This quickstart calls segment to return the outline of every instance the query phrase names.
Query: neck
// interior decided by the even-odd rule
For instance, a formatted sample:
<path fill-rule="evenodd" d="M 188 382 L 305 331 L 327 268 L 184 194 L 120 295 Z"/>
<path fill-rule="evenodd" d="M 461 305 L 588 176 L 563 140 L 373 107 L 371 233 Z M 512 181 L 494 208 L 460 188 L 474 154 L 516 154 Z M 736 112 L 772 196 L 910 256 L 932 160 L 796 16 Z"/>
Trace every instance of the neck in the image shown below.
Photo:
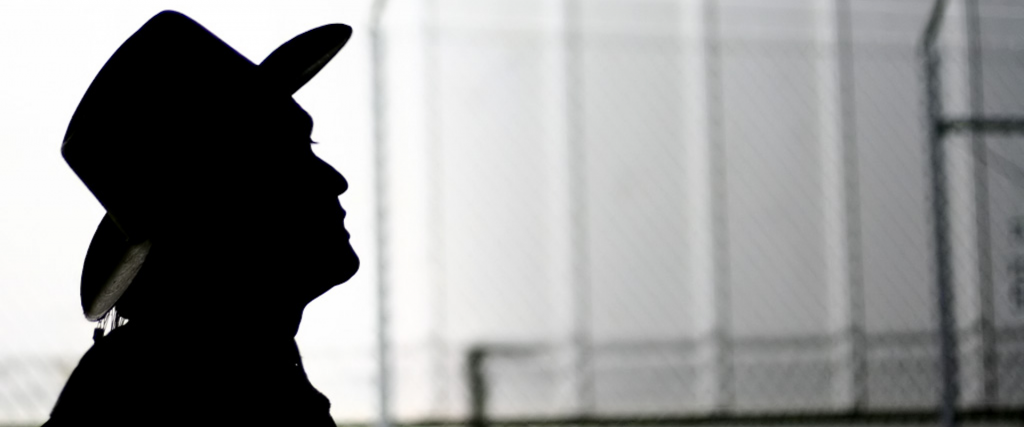
<path fill-rule="evenodd" d="M 304 308 L 311 298 L 300 293 L 304 288 L 301 277 L 287 276 L 265 263 L 255 262 L 260 258 L 251 254 L 242 256 L 241 251 L 217 251 L 209 247 L 192 251 L 155 245 L 147 263 L 120 302 L 119 309 L 129 321 L 149 328 L 168 330 L 185 330 L 198 334 L 228 334 L 245 338 L 272 337 L 293 338 L 297 332 Z"/>
<path fill-rule="evenodd" d="M 109 337 L 100 340 L 116 347 L 123 346 L 138 349 L 145 349 L 144 353 L 151 355 L 150 362 L 164 361 L 173 363 L 178 366 L 186 366 L 194 374 L 215 370 L 222 374 L 233 372 L 267 372 L 277 369 L 292 369 L 296 366 L 301 366 L 301 360 L 293 335 L 271 331 L 256 331 L 251 328 L 227 329 L 222 325 L 206 325 L 179 323 L 175 328 L 167 324 L 129 321 L 127 325 L 117 329 Z"/>
<path fill-rule="evenodd" d="M 192 342 L 198 341 L 216 345 L 240 346 L 244 347 L 257 346 L 279 342 L 283 343 L 292 341 L 297 331 L 301 315 L 300 313 L 292 319 L 284 318 L 279 314 L 271 315 L 256 319 L 239 316 L 235 317 L 211 315 L 189 315 L 179 318 L 155 317 L 144 317 L 129 320 L 128 324 L 136 331 L 154 336 L 161 336 L 173 339 L 185 339 Z"/>
<path fill-rule="evenodd" d="M 164 331 L 185 331 L 198 337 L 230 335 L 249 340 L 265 337 L 269 339 L 294 338 L 298 330 L 305 304 L 283 292 L 274 292 L 289 287 L 278 282 L 250 280 L 233 282 L 203 280 L 192 282 L 179 281 L 159 283 L 145 282 L 132 284 L 133 295 L 127 295 L 123 304 L 119 302 L 119 309 L 130 322 L 143 328 Z"/>

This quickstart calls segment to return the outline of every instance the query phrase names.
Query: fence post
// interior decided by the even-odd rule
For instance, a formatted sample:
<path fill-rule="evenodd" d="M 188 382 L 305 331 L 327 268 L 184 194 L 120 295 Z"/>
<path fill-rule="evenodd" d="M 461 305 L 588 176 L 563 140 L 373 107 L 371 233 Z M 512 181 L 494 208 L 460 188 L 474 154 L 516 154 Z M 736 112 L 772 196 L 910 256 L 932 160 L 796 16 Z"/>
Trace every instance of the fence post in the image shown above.
<path fill-rule="evenodd" d="M 817 49 L 813 60 L 818 72 L 819 108 L 819 136 L 821 143 L 821 170 L 824 187 L 824 235 L 826 278 L 830 299 L 829 312 L 831 320 L 828 329 L 832 340 L 831 347 L 834 372 L 832 379 L 833 404 L 837 407 L 855 411 L 863 409 L 867 400 L 864 325 L 863 281 L 862 277 L 858 154 L 856 134 L 856 96 L 853 65 L 853 50 L 851 8 L 851 0 L 828 0 L 819 2 L 818 18 Z"/>
<path fill-rule="evenodd" d="M 711 162 L 710 182 L 712 195 L 713 262 L 712 303 L 714 307 L 710 337 L 715 378 L 712 412 L 725 413 L 733 409 L 735 387 L 730 318 L 731 294 L 729 235 L 727 168 L 726 144 L 723 127 L 724 114 L 723 97 L 722 61 L 720 20 L 717 0 L 704 0 L 704 37 L 708 94 L 707 104 L 708 120 L 709 158 Z"/>
<path fill-rule="evenodd" d="M 925 87 L 927 151 L 929 155 L 935 256 L 937 309 L 938 313 L 940 349 L 940 370 L 942 385 L 940 404 L 940 426 L 952 427 L 956 425 L 956 405 L 958 398 L 958 366 L 953 293 L 951 288 L 952 268 L 950 261 L 950 248 L 948 234 L 946 166 L 945 146 L 942 139 L 944 133 L 940 79 L 938 69 L 941 59 L 934 44 L 945 12 L 946 0 L 937 0 L 925 30 L 920 53 L 922 60 Z"/>
<path fill-rule="evenodd" d="M 484 372 L 484 366 L 486 355 L 485 349 L 479 346 L 474 346 L 469 351 L 467 355 L 467 384 L 469 389 L 470 407 L 469 427 L 486 427 L 487 423 L 486 407 L 487 399 L 487 389 L 486 378 Z"/>
<path fill-rule="evenodd" d="M 973 181 L 978 284 L 978 311 L 972 323 L 971 334 L 976 334 L 978 353 L 972 356 L 976 359 L 977 374 L 981 379 L 980 389 L 976 395 L 981 404 L 989 405 L 994 402 L 998 386 L 995 363 L 997 359 L 995 345 L 993 294 L 993 271 L 990 220 L 987 155 L 988 150 L 982 129 L 975 128 L 971 130 L 970 140 L 973 162 Z M 965 8 L 968 68 L 969 106 L 968 111 L 971 118 L 984 118 L 984 99 L 982 65 L 981 33 L 978 0 L 966 0 Z"/>
<path fill-rule="evenodd" d="M 569 215 L 570 219 L 571 277 L 571 351 L 572 379 L 575 397 L 574 410 L 579 416 L 584 416 L 593 410 L 595 405 L 594 376 L 592 357 L 592 340 L 590 327 L 592 296 L 590 273 L 590 250 L 587 157 L 587 145 L 584 126 L 582 42 L 584 28 L 581 21 L 581 9 L 584 3 L 580 0 L 565 0 L 562 14 L 564 33 L 566 100 L 566 141 L 568 152 Z"/>
<path fill-rule="evenodd" d="M 387 0 L 375 0 L 371 6 L 371 14 L 369 23 L 371 64 L 371 85 L 372 95 L 374 171 L 377 251 L 377 324 L 378 390 L 378 427 L 391 427 L 389 385 L 390 381 L 388 340 L 387 329 L 389 323 L 387 305 L 388 291 L 387 262 L 387 210 L 386 175 L 385 130 L 383 104 L 384 100 L 384 61 L 383 44 L 381 40 L 380 27 Z"/>

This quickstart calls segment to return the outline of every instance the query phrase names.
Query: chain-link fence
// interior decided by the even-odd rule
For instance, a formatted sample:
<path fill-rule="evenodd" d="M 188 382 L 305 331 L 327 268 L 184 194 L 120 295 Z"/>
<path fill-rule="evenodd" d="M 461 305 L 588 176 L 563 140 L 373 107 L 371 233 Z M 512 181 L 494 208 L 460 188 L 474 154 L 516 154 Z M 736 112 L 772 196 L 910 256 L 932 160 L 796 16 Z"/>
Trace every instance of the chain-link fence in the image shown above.
<path fill-rule="evenodd" d="M 393 0 L 383 16 L 380 33 L 382 149 L 387 279 L 393 415 L 400 423 L 437 419 L 513 422 L 688 420 L 935 423 L 948 391 L 954 390 L 962 421 L 986 414 L 1007 422 L 1019 421 L 1024 404 L 1021 327 L 1024 319 L 1024 212 L 1020 212 L 1024 167 L 1019 135 L 944 137 L 947 149 L 944 245 L 937 241 L 929 111 L 921 36 L 935 5 L 933 1 L 568 0 L 554 1 Z M 1024 100 L 1023 6 L 1007 1 L 953 1 L 940 17 L 941 87 L 948 110 L 1012 116 Z M 953 320 L 944 340 L 940 318 Z"/>
<path fill-rule="evenodd" d="M 937 249 L 939 316 L 949 333 L 944 336 L 944 406 L 952 409 L 954 400 L 967 407 L 1006 407 L 1020 404 L 1021 388 L 1015 381 L 1021 361 L 1021 307 L 1017 302 L 1016 266 L 1021 184 L 1013 176 L 1023 158 L 1014 155 L 1024 135 L 1024 112 L 1020 107 L 1020 88 L 1012 82 L 1024 76 L 1021 67 L 1020 37 L 1007 20 L 1020 13 L 1020 6 L 1009 2 L 936 3 L 933 30 L 922 39 L 922 60 L 925 72 L 929 146 L 934 193 L 941 195 L 932 201 Z"/>

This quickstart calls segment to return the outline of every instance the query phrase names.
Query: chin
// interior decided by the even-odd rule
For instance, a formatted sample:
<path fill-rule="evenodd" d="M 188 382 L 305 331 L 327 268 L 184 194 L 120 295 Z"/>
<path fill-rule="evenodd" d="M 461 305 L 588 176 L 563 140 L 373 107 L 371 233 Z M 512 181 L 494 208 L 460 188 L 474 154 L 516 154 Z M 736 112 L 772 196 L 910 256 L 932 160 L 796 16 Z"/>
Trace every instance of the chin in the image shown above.
<path fill-rule="evenodd" d="M 347 281 L 355 275 L 360 266 L 360 261 L 357 255 L 351 247 L 349 247 L 347 253 L 344 258 L 346 262 L 339 262 L 338 264 L 339 268 L 335 272 L 332 282 L 332 286 L 338 285 Z"/>
<path fill-rule="evenodd" d="M 352 278 L 358 270 L 360 266 L 360 260 L 352 248 L 346 244 L 344 248 L 337 251 L 328 251 L 322 252 L 323 256 L 320 261 L 319 265 L 312 270 L 317 272 L 309 277 L 310 283 L 316 283 L 314 293 L 310 299 L 318 297 L 333 287 L 341 284 Z"/>

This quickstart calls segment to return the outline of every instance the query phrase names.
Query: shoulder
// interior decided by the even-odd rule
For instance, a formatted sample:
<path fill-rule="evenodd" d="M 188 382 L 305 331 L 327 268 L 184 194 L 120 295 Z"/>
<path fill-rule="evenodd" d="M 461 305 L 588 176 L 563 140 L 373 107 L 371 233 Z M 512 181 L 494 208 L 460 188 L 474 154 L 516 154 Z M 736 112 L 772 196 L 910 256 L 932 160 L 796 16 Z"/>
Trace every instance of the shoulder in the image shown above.
<path fill-rule="evenodd" d="M 82 357 L 63 388 L 51 413 L 51 422 L 46 425 L 61 425 L 55 420 L 64 419 L 75 419 L 75 425 L 86 425 L 91 423 L 81 421 L 88 420 L 100 421 L 109 416 L 108 411 L 115 402 L 123 402 L 138 405 L 146 394 L 143 388 L 152 386 L 151 378 L 141 375 L 141 364 L 146 363 L 143 356 L 146 352 L 144 346 L 134 340 L 126 327 L 124 331 L 118 330 L 98 340 Z"/>
<path fill-rule="evenodd" d="M 102 338 L 83 356 L 65 386 L 52 412 L 48 426 L 60 426 L 72 419 L 72 425 L 144 425 L 154 423 L 154 415 L 163 422 L 169 417 L 181 417 L 183 421 L 203 419 L 213 423 L 229 422 L 234 425 L 249 420 L 256 421 L 277 420 L 284 425 L 334 425 L 329 414 L 330 402 L 310 384 L 300 363 L 283 363 L 276 357 L 270 358 L 210 351 L 197 346 L 183 345 L 184 341 L 168 337 L 145 336 L 126 325 Z M 286 349 L 285 353 L 294 355 L 297 361 L 298 353 Z"/>

